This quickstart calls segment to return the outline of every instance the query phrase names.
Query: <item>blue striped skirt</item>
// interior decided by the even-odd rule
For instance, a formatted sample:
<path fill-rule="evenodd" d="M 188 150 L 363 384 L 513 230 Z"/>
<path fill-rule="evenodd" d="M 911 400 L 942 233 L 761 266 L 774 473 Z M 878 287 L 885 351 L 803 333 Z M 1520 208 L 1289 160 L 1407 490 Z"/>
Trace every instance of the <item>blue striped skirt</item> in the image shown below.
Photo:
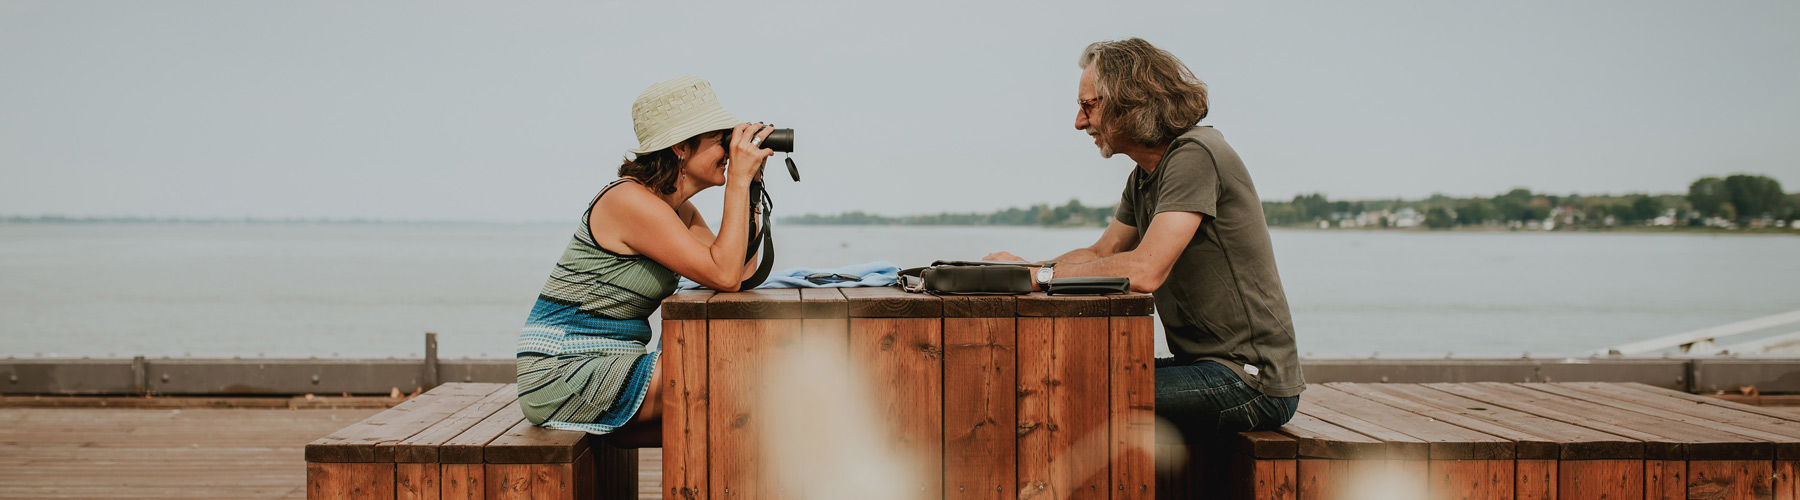
<path fill-rule="evenodd" d="M 602 434 L 610 433 L 631 419 L 642 405 L 651 384 L 658 353 L 645 349 L 651 333 L 647 319 L 620 320 L 601 317 L 580 311 L 577 306 L 540 297 L 520 335 L 517 354 L 518 385 L 520 409 L 531 423 L 548 428 Z"/>

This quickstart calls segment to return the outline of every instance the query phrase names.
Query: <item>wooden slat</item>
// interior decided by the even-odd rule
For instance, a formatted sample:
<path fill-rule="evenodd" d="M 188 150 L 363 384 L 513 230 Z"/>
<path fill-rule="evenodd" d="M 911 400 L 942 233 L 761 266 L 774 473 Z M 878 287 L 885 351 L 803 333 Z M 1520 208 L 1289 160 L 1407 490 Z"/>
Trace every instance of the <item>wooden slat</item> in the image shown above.
<path fill-rule="evenodd" d="M 1253 500 L 1295 500 L 1297 496 L 1297 461 L 1291 460 L 1258 460 L 1254 462 L 1253 475 L 1255 482 L 1252 496 Z"/>
<path fill-rule="evenodd" d="M 1800 474 L 1800 464 L 1794 461 L 1778 460 L 1775 464 L 1775 475 L 1773 479 L 1774 490 L 1773 495 L 1773 500 L 1797 500 L 1796 481 L 1796 474 Z"/>
<path fill-rule="evenodd" d="M 418 433 L 394 444 L 393 456 L 396 462 L 409 463 L 439 463 L 439 448 L 456 436 L 461 434 L 517 399 L 517 391 L 516 384 L 491 384 L 497 386 L 493 392 Z"/>
<path fill-rule="evenodd" d="M 717 293 L 707 303 L 707 313 L 710 319 L 796 319 L 805 317 L 799 289 L 754 289 L 752 290 L 728 293 Z"/>
<path fill-rule="evenodd" d="M 1306 401 L 1306 393 L 1302 393 L 1302 402 L 1299 407 L 1299 413 L 1319 419 L 1380 441 L 1385 445 L 1385 458 L 1400 460 L 1426 460 L 1430 458 L 1430 445 L 1425 441 L 1342 412 Z M 1305 456 L 1305 443 L 1302 442 L 1302 456 Z"/>
<path fill-rule="evenodd" d="M 441 500 L 480 500 L 485 498 L 486 487 L 485 482 L 485 464 L 442 464 L 440 470 Z"/>
<path fill-rule="evenodd" d="M 1021 317 L 1102 317 L 1111 315 L 1111 300 L 1105 296 L 1081 295 L 1047 295 L 1041 292 L 1035 292 L 1028 295 L 1021 295 L 1016 298 L 1017 315 Z"/>
<path fill-rule="evenodd" d="M 1794 422 L 1800 422 L 1800 412 L 1792 412 L 1743 404 L 1712 397 L 1697 395 L 1663 388 L 1640 383 L 1632 382 L 1628 383 L 1619 383 L 1615 386 L 1692 402 L 1705 405 L 1716 406 L 1743 412 Z"/>
<path fill-rule="evenodd" d="M 847 302 L 840 288 L 800 288 L 799 291 L 801 298 L 803 312 L 801 317 L 809 319 L 845 318 L 848 314 L 847 309 Z"/>
<path fill-rule="evenodd" d="M 1421 386 L 1437 391 L 1477 401 L 1489 408 L 1500 407 L 1595 430 L 1614 435 L 1638 440 L 1643 443 L 1643 459 L 1682 459 L 1684 453 L 1683 440 L 1675 439 L 1659 434 L 1641 430 L 1609 420 L 1595 418 L 1579 405 L 1545 404 L 1540 399 L 1524 398 L 1518 394 L 1493 388 L 1468 384 L 1421 384 Z"/>
<path fill-rule="evenodd" d="M 537 498 L 534 490 L 535 478 L 539 472 L 536 465 L 528 464 L 487 464 L 485 472 L 486 483 L 485 498 L 489 500 L 533 500 Z"/>
<path fill-rule="evenodd" d="M 1767 499 L 1773 497 L 1773 463 L 1766 460 L 1722 461 L 1688 461 L 1687 468 L 1688 478 L 1686 496 L 1690 499 Z"/>
<path fill-rule="evenodd" d="M 1770 460 L 1774 456 L 1772 443 L 1719 430 L 1598 404 L 1585 400 L 1533 389 L 1531 387 L 1548 387 L 1538 384 L 1475 383 L 1468 384 L 1520 397 L 1534 404 L 1554 408 L 1590 419 L 1605 420 L 1617 425 L 1639 429 L 1645 432 L 1660 435 L 1682 444 L 1682 452 L 1687 460 Z"/>
<path fill-rule="evenodd" d="M 1766 440 L 1774 444 L 1777 459 L 1786 460 L 1800 459 L 1800 426 L 1788 421 L 1735 410 L 1720 406 L 1696 404 L 1622 387 L 1617 384 L 1595 383 L 1561 383 L 1529 386 L 1537 389 L 1640 413 L 1716 429 L 1751 438 Z"/>
<path fill-rule="evenodd" d="M 1558 461 L 1553 459 L 1543 460 L 1535 460 L 1521 459 L 1516 461 L 1516 469 L 1514 489 L 1516 500 L 1557 500 L 1557 481 Z"/>
<path fill-rule="evenodd" d="M 942 498 L 944 494 L 944 429 L 943 396 L 944 352 L 942 320 L 935 318 L 853 318 L 850 322 L 849 343 L 850 359 L 866 369 L 873 387 L 885 388 L 875 395 L 892 448 L 911 453 L 917 468 L 912 477 L 919 482 L 907 487 L 908 495 L 916 490 L 921 498 Z"/>
<path fill-rule="evenodd" d="M 1118 317 L 1109 318 L 1111 344 L 1110 361 L 1110 402 L 1109 415 L 1111 443 L 1112 498 L 1117 499 L 1153 499 L 1153 486 L 1155 482 L 1155 422 L 1154 321 L 1150 316 Z"/>
<path fill-rule="evenodd" d="M 1430 460 L 1511 460 L 1515 458 L 1513 441 L 1449 424 L 1428 416 L 1412 412 L 1338 390 L 1334 384 L 1310 386 L 1302 398 L 1307 402 L 1359 417 L 1363 420 L 1416 438 L 1428 443 Z M 1354 390 L 1354 385 L 1346 388 Z"/>
<path fill-rule="evenodd" d="M 394 479 L 396 500 L 440 500 L 440 465 L 435 463 L 400 463 L 396 465 Z"/>
<path fill-rule="evenodd" d="M 1017 321 L 1019 399 L 1018 477 L 1020 496 L 1046 495 L 1050 498 L 1106 498 L 1110 489 L 1108 401 L 1108 373 L 1110 367 L 1109 318 L 1021 318 Z"/>
<path fill-rule="evenodd" d="M 362 421 L 351 425 L 307 445 L 305 454 L 308 462 L 394 462 L 393 445 L 425 429 L 498 389 L 498 384 L 457 384 L 443 385 Z"/>
<path fill-rule="evenodd" d="M 1291 420 L 1277 431 L 1296 439 L 1296 452 L 1298 457 L 1307 458 L 1340 459 L 1386 459 L 1387 444 L 1377 439 L 1369 437 L 1303 413 L 1297 413 Z"/>
<path fill-rule="evenodd" d="M 750 498 L 770 498 L 781 490 L 776 478 L 763 459 L 760 431 L 761 414 L 756 407 L 761 397 L 763 368 L 781 360 L 781 349 L 798 344 L 802 328 L 801 320 L 715 320 L 710 321 L 708 332 L 707 407 L 707 497 L 715 499 Z"/>
<path fill-rule="evenodd" d="M 944 384 L 943 404 L 945 498 L 962 499 L 985 498 L 996 499 L 1008 497 L 1016 476 L 1015 436 L 1016 402 L 1015 318 L 947 318 L 943 320 L 944 352 L 943 378 L 954 383 Z"/>
<path fill-rule="evenodd" d="M 1645 462 L 1636 460 L 1565 460 L 1559 462 L 1557 498 L 1574 500 L 1585 499 L 1632 499 L 1645 498 L 1644 483 Z"/>
<path fill-rule="evenodd" d="M 1687 496 L 1686 470 L 1687 462 L 1680 460 L 1646 460 L 1644 464 L 1644 498 L 1652 500 L 1685 500 Z"/>
<path fill-rule="evenodd" d="M 1346 493 L 1353 479 L 1349 470 L 1350 464 L 1357 462 L 1348 460 L 1310 459 L 1302 458 L 1297 461 L 1297 500 L 1330 500 L 1351 499 Z"/>
<path fill-rule="evenodd" d="M 664 300 L 661 305 L 660 316 L 665 320 L 703 320 L 708 318 L 707 303 L 716 292 L 709 290 L 687 290 L 677 292 Z"/>
<path fill-rule="evenodd" d="M 1290 436 L 1274 431 L 1249 431 L 1236 434 L 1237 443 L 1236 452 L 1240 454 L 1259 459 L 1291 459 L 1297 457 L 1297 440 Z"/>
<path fill-rule="evenodd" d="M 307 463 L 307 494 L 309 499 L 349 499 L 372 498 L 395 498 L 394 483 L 395 463 Z"/>
<path fill-rule="evenodd" d="M 1512 460 L 1430 460 L 1429 465 L 1430 477 L 1428 498 L 1457 499 L 1508 500 L 1514 499 L 1515 465 Z"/>
<path fill-rule="evenodd" d="M 484 457 L 483 448 L 491 441 L 525 420 L 516 400 L 506 407 L 496 412 L 449 441 L 439 448 L 439 462 L 444 463 L 483 463 Z"/>
<path fill-rule="evenodd" d="M 1334 389 L 1395 408 L 1415 415 L 1511 441 L 1515 448 L 1515 458 L 1522 460 L 1535 459 L 1557 459 L 1560 447 L 1552 440 L 1525 432 L 1454 412 L 1383 391 L 1385 384 L 1325 384 Z"/>
<path fill-rule="evenodd" d="M 968 295 L 966 296 L 942 296 L 943 316 L 947 318 L 984 318 L 999 317 L 1009 318 L 1017 316 L 1016 296 L 992 296 Z"/>
<path fill-rule="evenodd" d="M 589 435 L 579 431 L 557 430 L 532 425 L 529 421 L 520 421 L 507 431 L 496 437 L 483 448 L 483 462 L 491 464 L 542 464 L 547 463 L 566 464 L 571 463 L 589 447 Z"/>
<path fill-rule="evenodd" d="M 1571 460 L 1602 459 L 1641 459 L 1644 455 L 1644 443 L 1636 439 L 1610 434 L 1586 427 L 1547 418 L 1411 384 L 1360 384 L 1358 388 L 1367 391 L 1368 398 L 1378 394 L 1394 397 L 1386 402 L 1399 406 L 1403 401 L 1437 410 L 1442 413 L 1424 413 L 1434 417 L 1441 417 L 1447 422 L 1498 435 L 1508 429 L 1522 434 L 1516 440 L 1521 459 L 1541 458 Z M 1554 454 L 1544 456 L 1539 443 L 1549 443 Z"/>
<path fill-rule="evenodd" d="M 840 289 L 847 301 L 847 309 L 849 316 L 859 318 L 942 318 L 943 301 L 938 297 L 930 294 L 905 292 L 894 287 L 855 287 Z"/>
<path fill-rule="evenodd" d="M 1109 300 L 1110 316 L 1151 316 L 1154 312 L 1154 298 L 1151 294 L 1135 293 L 1107 295 Z"/>
<path fill-rule="evenodd" d="M 660 362 L 665 384 L 662 394 L 663 452 L 662 497 L 670 499 L 701 499 L 708 490 L 707 451 L 708 442 L 707 427 L 708 400 L 707 395 L 707 320 L 664 320 L 662 329 Z"/>
<path fill-rule="evenodd" d="M 623 499 L 636 498 L 638 491 L 638 450 L 613 447 L 603 439 L 596 439 L 595 444 L 583 453 L 570 467 L 571 497 L 575 500 L 581 500 L 597 498 L 606 499 L 616 498 Z M 597 455 L 607 455 L 609 462 L 601 463 Z"/>

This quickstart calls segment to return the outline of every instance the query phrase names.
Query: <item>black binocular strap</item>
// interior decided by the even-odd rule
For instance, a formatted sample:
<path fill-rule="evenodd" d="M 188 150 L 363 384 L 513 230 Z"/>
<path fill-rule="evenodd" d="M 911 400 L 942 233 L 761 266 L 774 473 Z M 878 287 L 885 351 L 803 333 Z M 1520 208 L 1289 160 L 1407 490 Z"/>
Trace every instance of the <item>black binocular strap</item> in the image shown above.
<path fill-rule="evenodd" d="M 758 244 L 762 246 L 762 259 L 755 273 L 740 284 L 739 291 L 750 290 L 763 283 L 770 274 L 774 258 L 773 240 L 770 225 L 770 212 L 772 212 L 772 200 L 766 193 L 762 181 L 756 179 L 750 186 L 750 216 L 751 235 L 746 250 L 745 264 L 756 257 Z M 756 208 L 759 204 L 763 205 L 761 224 L 757 224 Z"/>

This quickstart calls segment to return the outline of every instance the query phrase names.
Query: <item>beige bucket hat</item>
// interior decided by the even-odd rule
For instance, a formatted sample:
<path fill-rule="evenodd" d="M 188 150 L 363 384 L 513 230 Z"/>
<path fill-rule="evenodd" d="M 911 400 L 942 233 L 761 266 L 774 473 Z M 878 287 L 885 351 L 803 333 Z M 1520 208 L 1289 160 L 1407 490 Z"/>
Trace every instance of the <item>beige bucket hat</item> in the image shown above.
<path fill-rule="evenodd" d="M 641 155 L 667 148 L 702 133 L 735 127 L 740 122 L 722 108 L 708 81 L 694 76 L 682 76 L 660 82 L 651 86 L 638 96 L 632 107 L 634 128 L 640 144 L 638 148 L 627 151 L 634 155 Z"/>

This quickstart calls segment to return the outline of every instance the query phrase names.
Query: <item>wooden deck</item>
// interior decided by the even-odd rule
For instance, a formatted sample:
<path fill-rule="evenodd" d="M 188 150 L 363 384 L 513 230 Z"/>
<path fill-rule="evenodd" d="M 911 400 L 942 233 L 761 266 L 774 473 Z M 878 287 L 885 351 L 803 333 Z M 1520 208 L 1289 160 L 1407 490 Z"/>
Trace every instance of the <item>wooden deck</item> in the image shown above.
<path fill-rule="evenodd" d="M 358 409 L 160 408 L 0 408 L 0 485 L 0 499 L 81 498 L 305 499 L 306 469 L 303 448 L 309 442 L 380 412 L 380 408 Z M 639 498 L 660 498 L 661 454 L 657 448 L 640 450 Z"/>

